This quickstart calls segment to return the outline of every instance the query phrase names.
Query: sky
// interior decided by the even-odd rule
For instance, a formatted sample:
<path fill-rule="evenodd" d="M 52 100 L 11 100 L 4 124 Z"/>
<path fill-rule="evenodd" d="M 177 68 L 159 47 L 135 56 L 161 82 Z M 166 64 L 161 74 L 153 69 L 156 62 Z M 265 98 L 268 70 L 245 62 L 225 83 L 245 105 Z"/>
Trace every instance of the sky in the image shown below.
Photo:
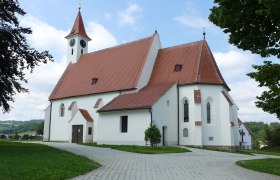
<path fill-rule="evenodd" d="M 196 41 L 203 39 L 203 28 L 205 28 L 206 35 L 206 39 L 211 49 L 220 70 L 225 80 L 231 89 L 230 94 L 239 108 L 239 118 L 243 121 L 263 121 L 268 123 L 278 121 L 275 115 L 268 114 L 255 106 L 256 96 L 260 96 L 264 88 L 258 87 L 258 83 L 246 76 L 246 74 L 253 71 L 252 64 L 261 64 L 264 59 L 247 51 L 240 50 L 228 43 L 228 36 L 222 32 L 224 31 L 207 20 L 210 13 L 210 9 L 215 5 L 212 1 L 198 0 L 178 0 L 174 1 L 160 0 L 121 0 L 117 1 L 113 0 L 81 0 L 81 11 L 87 33 L 92 40 L 89 43 L 89 52 L 98 50 L 146 37 L 151 35 L 157 30 L 163 47 L 168 47 Z M 27 74 L 28 79 L 28 83 L 22 85 L 29 89 L 30 93 L 23 93 L 15 95 L 15 102 L 11 104 L 12 108 L 9 113 L 0 113 L 0 120 L 19 120 L 44 119 L 44 110 L 49 104 L 48 98 L 52 90 L 66 67 L 66 53 L 67 41 L 64 37 L 69 34 L 78 11 L 79 0 L 19 0 L 20 6 L 27 12 L 26 16 L 20 17 L 20 24 L 25 27 L 30 27 L 34 33 L 26 38 L 30 45 L 40 51 L 47 50 L 53 55 L 55 61 L 47 64 L 42 64 L 36 68 L 32 74 Z"/>

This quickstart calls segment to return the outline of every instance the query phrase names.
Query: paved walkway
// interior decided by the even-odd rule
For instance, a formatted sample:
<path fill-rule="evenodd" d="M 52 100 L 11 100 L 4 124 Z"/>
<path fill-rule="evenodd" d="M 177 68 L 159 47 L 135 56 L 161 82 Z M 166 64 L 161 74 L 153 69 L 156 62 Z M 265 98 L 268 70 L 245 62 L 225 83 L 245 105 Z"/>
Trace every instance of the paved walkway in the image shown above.
<path fill-rule="evenodd" d="M 61 149 L 72 152 L 79 155 L 85 156 L 103 165 L 102 167 L 81 176 L 76 177 L 75 179 L 115 180 L 182 180 L 180 179 L 200 180 L 204 179 L 211 180 L 235 180 L 239 179 L 246 180 L 280 180 L 280 177 L 263 173 L 261 173 L 245 169 L 235 165 L 235 161 L 271 157 L 266 155 L 260 155 L 252 156 L 232 153 L 228 153 L 188 148 L 193 151 L 188 153 L 148 155 L 132 153 L 114 150 L 106 148 L 99 148 L 67 143 L 55 143 L 49 142 L 44 144 Z"/>

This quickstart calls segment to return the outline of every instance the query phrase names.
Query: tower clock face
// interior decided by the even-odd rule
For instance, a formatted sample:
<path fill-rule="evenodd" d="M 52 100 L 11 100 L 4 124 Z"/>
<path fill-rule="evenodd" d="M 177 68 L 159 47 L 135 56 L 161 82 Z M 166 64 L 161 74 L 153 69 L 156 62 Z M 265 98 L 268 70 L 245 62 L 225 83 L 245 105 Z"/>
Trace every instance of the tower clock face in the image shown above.
<path fill-rule="evenodd" d="M 73 47 L 75 44 L 75 39 L 71 39 L 70 42 L 70 47 Z"/>
<path fill-rule="evenodd" d="M 83 39 L 79 41 L 81 42 L 80 43 L 81 47 L 85 48 L 86 47 L 86 43 Z"/>

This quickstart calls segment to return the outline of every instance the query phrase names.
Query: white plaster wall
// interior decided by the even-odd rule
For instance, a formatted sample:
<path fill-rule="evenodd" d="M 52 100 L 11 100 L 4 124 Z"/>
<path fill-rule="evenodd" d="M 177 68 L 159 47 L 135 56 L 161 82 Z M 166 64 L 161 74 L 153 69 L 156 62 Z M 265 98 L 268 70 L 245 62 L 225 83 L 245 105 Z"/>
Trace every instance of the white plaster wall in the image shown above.
<path fill-rule="evenodd" d="M 180 140 L 180 145 L 191 145 L 222 146 L 235 146 L 236 142 L 236 136 L 238 132 L 236 130 L 236 126 L 232 127 L 230 125 L 230 116 L 234 117 L 234 122 L 237 121 L 237 106 L 234 105 L 234 108 L 230 108 L 229 104 L 221 92 L 222 91 L 227 91 L 223 86 L 219 85 L 205 85 L 200 84 L 196 85 L 192 85 L 182 86 L 179 88 L 180 100 Z M 189 115 L 190 119 L 189 122 L 184 122 L 183 116 L 184 112 L 183 107 L 185 98 L 189 100 Z M 200 89 L 201 93 L 201 104 L 194 104 L 194 89 Z M 207 125 L 206 109 L 206 105 L 209 101 L 211 105 L 211 123 Z M 189 137 L 183 137 L 183 129 L 188 127 L 189 133 Z M 202 126 L 195 125 L 195 121 L 199 121 L 197 120 L 202 120 Z M 213 141 L 209 141 L 209 137 L 214 137 Z"/>
<path fill-rule="evenodd" d="M 96 112 L 101 106 L 98 108 L 94 108 L 94 106 L 98 98 L 102 98 L 103 100 L 103 105 L 107 104 L 109 102 L 114 98 L 119 95 L 119 92 L 114 92 L 110 93 L 107 93 L 91 95 L 75 97 L 68 98 L 56 100 L 52 101 L 51 127 L 51 135 L 50 140 L 53 141 L 69 141 L 69 135 L 71 135 L 71 133 L 72 129 L 69 129 L 68 122 L 72 117 L 72 111 L 67 109 L 73 101 L 77 101 L 77 108 L 80 109 L 86 109 L 94 120 L 93 131 L 93 141 L 97 141 L 97 137 L 98 129 L 97 131 L 98 123 L 98 113 Z M 59 108 L 61 103 L 64 103 L 65 107 L 65 116 L 60 118 L 59 113 Z"/>
<path fill-rule="evenodd" d="M 195 121 L 200 121 L 201 119 L 201 104 L 195 104 L 194 101 L 194 90 L 201 88 L 197 85 L 190 85 L 186 86 L 180 86 L 179 89 L 179 108 L 180 126 L 179 130 L 180 138 L 180 145 L 193 145 L 200 146 L 202 145 L 201 134 L 201 126 L 202 125 L 198 126 L 195 125 Z M 184 106 L 185 100 L 188 100 L 189 104 L 189 122 L 184 122 Z M 184 127 L 188 129 L 188 137 L 183 137 L 183 131 Z"/>
<path fill-rule="evenodd" d="M 147 58 L 141 73 L 137 86 L 138 90 L 142 88 L 147 85 L 147 84 L 150 79 L 150 78 L 154 65 L 158 52 L 158 51 L 161 47 L 161 44 L 160 39 L 158 34 L 156 33 L 153 41 L 151 45 L 150 51 L 148 53 Z"/>
<path fill-rule="evenodd" d="M 44 110 L 45 114 L 44 125 L 44 130 L 43 141 L 49 141 L 49 130 L 50 114 L 50 109 L 51 105 L 50 105 Z"/>
<path fill-rule="evenodd" d="M 81 55 L 81 50 L 83 49 L 83 54 L 86 54 L 88 51 L 88 40 L 79 35 L 75 35 L 71 37 L 68 37 L 67 40 L 68 40 L 67 47 L 67 57 L 68 63 L 73 62 L 71 63 L 76 63 L 80 57 Z M 86 44 L 87 44 L 85 48 L 83 48 L 81 47 L 80 42 L 81 39 L 85 40 Z M 70 45 L 70 41 L 71 39 L 75 39 L 75 45 L 72 47 L 71 48 Z M 72 48 L 73 48 L 74 52 L 73 50 L 73 56 L 72 53 Z"/>
<path fill-rule="evenodd" d="M 163 133 L 163 126 L 167 126 L 166 139 L 166 145 L 171 146 L 177 145 L 178 143 L 177 139 L 178 135 L 178 128 L 177 107 L 177 89 L 176 84 L 175 84 L 152 106 L 152 110 L 153 116 L 152 118 L 159 128 L 161 132 L 161 136 Z M 158 145 L 163 145 L 163 139 L 162 139 L 160 144 Z M 169 101 L 169 105 L 168 106 L 167 101 Z"/>
<path fill-rule="evenodd" d="M 149 126 L 151 121 L 151 117 L 150 113 L 148 109 L 145 109 L 141 110 L 118 111 L 110 112 L 104 112 L 100 113 L 100 117 L 98 125 L 98 130 L 99 130 L 97 143 L 100 144 L 112 144 L 125 145 L 123 144 L 130 145 L 145 145 L 146 143 L 144 139 L 144 132 Z M 127 133 L 122 133 L 121 130 L 121 124 L 120 122 L 121 116 L 128 116 L 128 129 Z"/>

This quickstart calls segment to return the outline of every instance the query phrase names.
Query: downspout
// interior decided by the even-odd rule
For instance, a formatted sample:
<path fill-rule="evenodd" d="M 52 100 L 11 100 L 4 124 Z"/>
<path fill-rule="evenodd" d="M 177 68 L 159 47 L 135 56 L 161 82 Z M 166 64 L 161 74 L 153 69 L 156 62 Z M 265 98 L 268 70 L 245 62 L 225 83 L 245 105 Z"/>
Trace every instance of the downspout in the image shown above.
<path fill-rule="evenodd" d="M 51 138 L 50 134 L 51 136 L 51 119 L 52 115 L 51 117 L 52 113 L 52 101 L 50 101 L 50 115 L 49 128 L 49 134 L 48 141 L 50 141 L 50 136 Z"/>
<path fill-rule="evenodd" d="M 178 124 L 178 147 L 180 145 L 179 141 L 180 142 L 179 130 L 180 126 L 179 127 L 180 121 L 180 115 L 179 117 L 180 113 L 179 108 L 180 110 L 179 105 L 180 105 L 179 100 L 180 96 L 179 95 L 179 85 L 177 82 L 177 110 Z"/>
<path fill-rule="evenodd" d="M 151 117 L 151 126 L 152 124 L 152 116 L 153 118 L 152 113 L 152 108 L 149 108 L 149 110 Z"/>

